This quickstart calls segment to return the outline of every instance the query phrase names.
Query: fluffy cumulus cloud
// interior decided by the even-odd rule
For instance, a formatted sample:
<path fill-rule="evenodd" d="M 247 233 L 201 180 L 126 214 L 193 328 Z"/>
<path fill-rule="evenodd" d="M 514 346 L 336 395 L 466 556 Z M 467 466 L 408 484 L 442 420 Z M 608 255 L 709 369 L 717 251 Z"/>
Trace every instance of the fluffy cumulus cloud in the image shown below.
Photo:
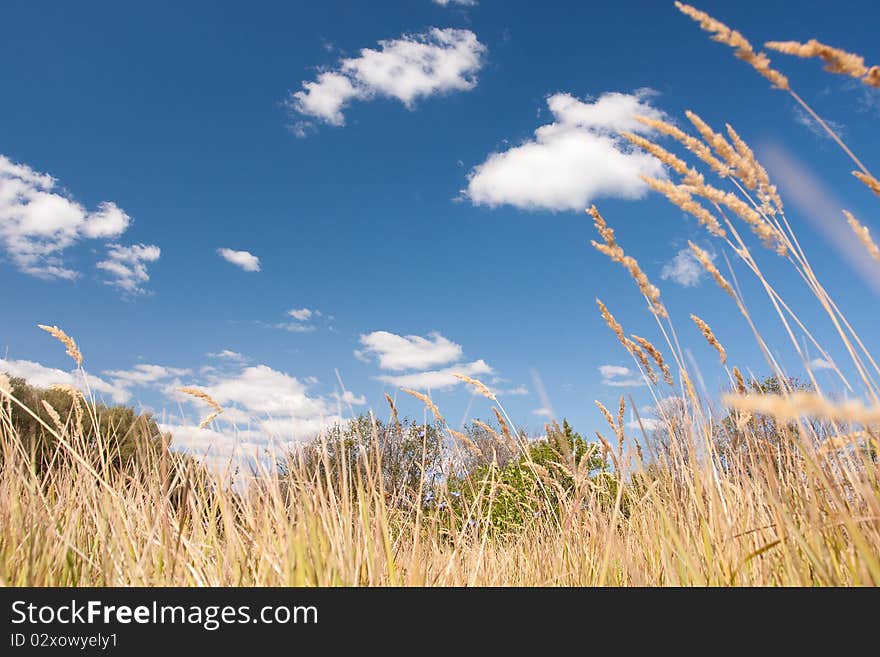
<path fill-rule="evenodd" d="M 484 360 L 462 361 L 464 353 L 461 346 L 434 331 L 425 337 L 416 335 L 400 335 L 385 331 L 376 331 L 359 336 L 362 348 L 354 352 L 355 357 L 368 364 L 376 361 L 380 369 L 391 372 L 378 375 L 376 379 L 392 386 L 435 391 L 449 389 L 463 383 L 454 375 L 461 374 L 473 377 L 480 377 L 494 374 L 492 367 Z M 505 394 L 528 394 L 520 389 L 512 389 Z M 499 377 L 486 379 L 501 382 Z M 502 390 L 495 393 L 502 394 Z"/>
<path fill-rule="evenodd" d="M 10 261 L 22 272 L 47 279 L 74 279 L 80 275 L 64 261 L 64 251 L 84 240 L 105 240 L 117 238 L 125 232 L 131 223 L 130 216 L 112 202 L 101 202 L 94 210 L 90 210 L 61 192 L 55 178 L 0 155 L 0 243 Z M 140 291 L 140 285 L 148 280 L 142 262 L 153 261 L 159 257 L 159 248 L 137 245 L 131 248 L 111 243 L 109 258 L 97 266 L 111 276 L 109 282 L 128 292 Z M 137 262 L 132 260 L 133 254 L 138 256 Z"/>
<path fill-rule="evenodd" d="M 633 370 L 627 367 L 607 364 L 599 366 L 599 371 L 602 377 L 602 384 L 615 387 L 636 387 L 645 385 L 644 379 L 639 372 Z"/>
<path fill-rule="evenodd" d="M 476 205 L 498 206 L 509 205 L 528 210 L 581 211 L 598 197 L 639 198 L 647 191 L 640 175 L 665 176 L 663 165 L 649 154 L 631 147 L 619 135 L 619 131 L 650 132 L 648 128 L 634 119 L 638 114 L 659 119 L 663 114 L 649 104 L 650 92 L 640 91 L 632 94 L 606 93 L 593 102 L 579 100 L 568 93 L 557 93 L 548 98 L 547 103 L 554 120 L 536 130 L 533 138 L 506 150 L 494 153 L 471 171 L 463 195 Z"/>
<path fill-rule="evenodd" d="M 384 97 L 398 100 L 411 110 L 417 100 L 434 95 L 472 89 L 477 83 L 475 75 L 482 66 L 486 48 L 471 31 L 451 28 L 444 29 L 432 28 L 426 33 L 402 36 L 397 39 L 380 41 L 377 48 L 361 49 L 359 56 L 342 59 L 334 69 L 321 71 L 314 81 L 304 81 L 301 90 L 292 93 L 287 105 L 304 119 L 295 126 L 295 132 L 303 137 L 315 121 L 340 126 L 345 124 L 344 110 L 355 100 L 370 100 L 377 97 Z"/>
<path fill-rule="evenodd" d="M 260 263 L 260 259 L 256 256 L 247 251 L 241 250 L 241 251 L 228 248 L 220 248 L 216 251 L 223 259 L 230 263 L 239 267 L 245 271 L 252 272 L 258 272 L 261 270 Z"/>
<path fill-rule="evenodd" d="M 673 258 L 664 264 L 661 270 L 661 278 L 664 280 L 670 280 L 684 287 L 693 287 L 698 285 L 705 272 L 704 268 L 696 258 L 690 248 L 684 248 L 677 252 Z M 711 260 L 715 259 L 715 253 L 707 252 Z"/>
<path fill-rule="evenodd" d="M 462 374 L 473 377 L 492 374 L 493 370 L 484 360 L 480 359 L 472 362 L 458 364 L 446 368 L 396 375 L 378 375 L 376 379 L 397 387 L 403 387 L 421 390 L 445 390 L 462 383 L 454 374 Z"/>
<path fill-rule="evenodd" d="M 161 251 L 159 247 L 155 245 L 136 244 L 129 246 L 125 246 L 118 244 L 109 244 L 106 259 L 97 263 L 97 267 L 107 273 L 109 277 L 107 283 L 120 289 L 127 294 L 142 294 L 146 292 L 144 286 L 149 280 L 147 265 L 160 259 Z"/>
<path fill-rule="evenodd" d="M 400 371 L 410 369 L 423 369 L 451 362 L 460 358 L 463 353 L 462 347 L 436 332 L 432 332 L 426 337 L 411 335 L 403 336 L 385 331 L 377 331 L 360 336 L 360 342 L 363 347 L 358 353 L 361 357 L 372 355 L 376 357 L 380 368 L 388 370 Z"/>
<path fill-rule="evenodd" d="M 57 384 L 74 386 L 86 393 L 90 390 L 100 399 L 106 399 L 116 403 L 125 403 L 130 400 L 131 394 L 125 385 L 120 385 L 115 382 L 109 382 L 99 377 L 92 375 L 84 374 L 78 370 L 68 371 L 46 366 L 40 363 L 28 360 L 12 360 L 0 358 L 0 372 L 6 373 L 11 377 L 19 377 L 24 379 L 31 385 L 44 388 Z"/>
<path fill-rule="evenodd" d="M 179 403 L 192 405 L 196 414 L 186 422 L 168 423 L 165 429 L 171 431 L 178 446 L 197 453 L 211 452 L 216 457 L 224 455 L 228 458 L 264 458 L 267 454 L 280 457 L 298 442 L 315 436 L 329 427 L 345 422 L 344 408 L 365 404 L 365 398 L 348 391 L 322 395 L 311 391 L 317 380 L 301 379 L 263 364 L 223 372 L 210 370 L 200 379 L 184 382 L 206 392 L 225 409 L 210 427 L 198 428 L 200 418 L 211 411 L 203 401 L 183 394 L 171 387 L 167 390 Z"/>

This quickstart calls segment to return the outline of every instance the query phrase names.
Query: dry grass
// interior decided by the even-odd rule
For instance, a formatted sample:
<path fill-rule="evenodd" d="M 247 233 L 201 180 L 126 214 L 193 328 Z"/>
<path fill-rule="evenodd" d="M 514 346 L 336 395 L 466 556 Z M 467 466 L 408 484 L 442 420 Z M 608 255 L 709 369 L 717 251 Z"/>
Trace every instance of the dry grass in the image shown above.
<path fill-rule="evenodd" d="M 596 431 L 603 458 L 612 461 L 617 493 L 609 505 L 604 489 L 578 464 L 559 459 L 572 484 L 560 488 L 545 467 L 529 464 L 542 492 L 551 487 L 557 503 L 513 532 L 494 534 L 486 511 L 505 489 L 495 478 L 487 479 L 473 503 L 461 505 L 440 485 L 438 506 L 394 504 L 384 489 L 376 427 L 358 438 L 363 467 L 314 470 L 294 458 L 285 477 L 272 468 L 259 474 L 246 493 L 232 488 L 225 477 L 210 478 L 192 461 L 165 451 L 145 453 L 131 472 L 108 469 L 103 448 L 113 436 L 100 436 L 97 445 L 83 437 L 82 413 L 97 413 L 94 401 L 76 392 L 73 418 L 49 413 L 61 466 L 38 472 L 12 422 L 12 414 L 26 412 L 0 373 L 0 583 L 8 585 L 431 585 L 762 585 L 880 585 L 880 468 L 877 461 L 880 418 L 880 369 L 868 348 L 816 275 L 769 178 L 744 139 L 727 125 L 727 138 L 689 112 L 701 140 L 667 123 L 645 120 L 709 168 L 705 174 L 660 145 L 630 134 L 629 139 L 662 161 L 681 177 L 681 184 L 651 185 L 703 222 L 718 245 L 762 290 L 771 309 L 759 318 L 762 325 L 778 320 L 791 344 L 767 345 L 743 299 L 702 248 L 690 244 L 697 258 L 735 305 L 735 317 L 751 331 L 781 389 L 761 395 L 734 365 L 724 411 L 697 391 L 698 372 L 688 365 L 673 320 L 637 262 L 622 249 L 596 208 L 589 211 L 604 242 L 595 247 L 626 267 L 646 302 L 660 339 L 628 335 L 600 300 L 599 310 L 658 400 L 667 395 L 650 363 L 660 368 L 667 384 L 679 383 L 676 412 L 658 405 L 660 428 L 652 438 L 625 423 L 626 400 L 619 398 L 616 416 L 597 400 L 617 445 Z M 834 345 L 821 345 L 767 277 L 734 220 L 739 218 L 782 256 L 833 328 Z M 848 378 L 835 368 L 845 399 L 834 398 L 811 377 L 811 391 L 792 390 L 778 355 L 784 345 L 801 360 L 791 365 L 801 370 L 809 360 L 805 345 L 826 358 L 835 349 L 854 374 Z M 675 4 L 781 90 L 787 90 L 808 109 L 782 74 L 739 33 L 691 6 Z M 479 424 L 499 444 L 522 450 L 522 440 L 502 407 L 492 407 L 501 431 Z M 814 42 L 810 50 L 841 71 L 873 79 L 849 55 Z M 57 327 L 42 327 L 62 342 L 79 366 L 83 358 L 74 341 Z M 694 321 L 725 362 L 728 356 L 706 323 L 694 315 Z M 847 214 L 850 225 L 871 253 L 876 248 L 866 227 Z M 404 389 L 425 404 L 442 426 L 444 417 L 430 396 Z M 863 179 L 875 180 L 848 147 L 819 119 L 859 168 Z M 466 435 L 447 428 L 451 437 L 471 452 L 483 452 Z M 476 379 L 460 377 L 486 398 L 497 401 L 491 390 Z M 696 195 L 708 200 L 716 214 L 694 207 Z M 212 405 L 215 414 L 223 410 L 200 390 L 186 390 Z M 729 190 L 707 184 L 707 175 L 716 175 Z M 398 423 L 394 401 L 388 396 L 392 423 Z M 326 442 L 318 459 L 330 459 Z"/>

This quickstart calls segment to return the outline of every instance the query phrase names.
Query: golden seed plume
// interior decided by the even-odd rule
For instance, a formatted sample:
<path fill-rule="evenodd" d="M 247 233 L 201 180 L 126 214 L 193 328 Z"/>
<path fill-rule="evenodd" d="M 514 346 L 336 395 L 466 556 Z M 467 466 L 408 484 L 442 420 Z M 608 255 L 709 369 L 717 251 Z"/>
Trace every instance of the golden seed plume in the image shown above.
<path fill-rule="evenodd" d="M 660 300 L 660 290 L 651 283 L 634 258 L 627 256 L 622 248 L 616 243 L 613 230 L 607 224 L 594 205 L 586 211 L 593 217 L 596 229 L 606 244 L 600 244 L 595 241 L 590 242 L 595 248 L 606 255 L 612 260 L 623 265 L 634 279 L 643 295 L 648 299 L 651 311 L 661 317 L 668 317 L 668 313 Z"/>
<path fill-rule="evenodd" d="M 676 126 L 664 121 L 643 116 L 635 116 L 636 120 L 656 130 L 662 134 L 672 137 L 684 146 L 706 164 L 718 175 L 723 178 L 731 174 L 730 168 L 713 155 L 710 148 L 701 141 L 683 131 Z"/>
<path fill-rule="evenodd" d="M 626 337 L 622 327 L 610 312 L 601 300 L 597 298 L 596 301 L 599 307 L 601 315 L 607 324 L 627 351 L 636 357 L 642 365 L 648 377 L 652 383 L 657 383 L 657 377 L 651 366 L 646 354 L 642 348 L 632 340 Z"/>
<path fill-rule="evenodd" d="M 740 394 L 746 394 L 747 390 L 745 382 L 740 370 L 737 366 L 733 366 L 733 375 L 735 380 L 737 392 Z"/>
<path fill-rule="evenodd" d="M 615 430 L 618 438 L 618 452 L 622 454 L 625 437 L 624 432 L 625 402 L 625 398 L 622 394 L 619 400 L 617 420 L 617 425 Z"/>
<path fill-rule="evenodd" d="M 472 454 L 478 457 L 482 457 L 483 456 L 482 452 L 476 444 L 464 433 L 448 427 L 450 434 L 460 441 Z"/>
<path fill-rule="evenodd" d="M 489 425 L 479 420 L 474 419 L 472 423 L 480 427 L 492 436 L 496 441 L 500 443 L 501 441 L 499 434 Z"/>
<path fill-rule="evenodd" d="M 864 78 L 868 75 L 869 70 L 861 56 L 828 45 L 820 42 L 815 39 L 810 39 L 807 43 L 802 43 L 795 41 L 773 41 L 765 43 L 765 47 L 772 50 L 802 58 L 820 58 L 825 64 L 825 70 L 832 73 L 847 75 L 854 78 L 862 78 L 865 83 L 869 84 Z"/>
<path fill-rule="evenodd" d="M 392 416 L 392 421 L 398 433 L 398 435 L 402 435 L 402 428 L 400 424 L 397 410 L 393 400 L 389 394 L 385 392 L 384 396 L 386 400 L 390 407 Z"/>
<path fill-rule="evenodd" d="M 200 422 L 199 427 L 201 429 L 208 428 L 206 427 L 210 426 L 214 419 L 220 415 L 222 411 L 214 411 L 207 416 Z"/>
<path fill-rule="evenodd" d="M 754 188 L 755 182 L 754 172 L 750 171 L 735 148 L 720 134 L 715 132 L 702 118 L 690 110 L 686 110 L 685 114 L 700 134 L 704 141 L 717 153 L 730 169 L 736 171 L 738 175 L 749 188 Z"/>
<path fill-rule="evenodd" d="M 632 334 L 631 337 L 637 344 L 653 358 L 658 367 L 661 371 L 665 382 L 669 385 L 673 385 L 673 379 L 669 367 L 666 363 L 662 354 L 650 341 L 638 335 Z"/>
<path fill-rule="evenodd" d="M 875 243 L 870 234 L 868 227 L 861 224 L 848 210 L 843 211 L 848 223 L 859 240 L 865 247 L 871 257 L 880 262 L 880 247 Z"/>
<path fill-rule="evenodd" d="M 743 167 L 755 176 L 758 196 L 762 203 L 764 211 L 769 214 L 775 214 L 783 211 L 783 205 L 777 189 L 770 181 L 767 171 L 760 163 L 752 150 L 733 128 L 730 124 L 726 124 L 726 129 L 733 144 L 742 159 Z"/>
<path fill-rule="evenodd" d="M 454 377 L 474 387 L 477 393 L 493 401 L 497 402 L 496 396 L 485 384 L 478 380 L 469 376 L 459 373 L 453 373 Z"/>
<path fill-rule="evenodd" d="M 664 148 L 653 142 L 639 135 L 629 132 L 622 132 L 621 135 L 635 145 L 646 151 L 681 175 L 684 176 L 695 175 L 703 178 L 700 174 L 690 167 L 682 160 Z"/>
<path fill-rule="evenodd" d="M 8 376 L 4 373 L 0 371 L 0 393 L 5 395 L 10 396 L 12 392 L 11 382 Z"/>
<path fill-rule="evenodd" d="M 734 300 L 738 299 L 731 285 L 723 276 L 714 264 L 706 251 L 705 251 L 689 240 L 688 244 L 697 259 L 702 265 L 707 272 L 711 275 L 721 289 L 731 296 Z"/>
<path fill-rule="evenodd" d="M 863 78 L 863 82 L 868 85 L 873 87 L 880 88 L 880 66 L 875 65 L 870 68 L 867 75 Z"/>
<path fill-rule="evenodd" d="M 877 195 L 880 196 L 880 181 L 868 174 L 866 174 L 860 171 L 854 171 L 851 173 Z"/>
<path fill-rule="evenodd" d="M 64 425 L 57 411 L 49 402 L 45 400 L 41 400 L 43 406 L 49 416 L 52 420 L 59 434 L 64 431 Z"/>
<path fill-rule="evenodd" d="M 197 388 L 191 387 L 178 387 L 177 390 L 195 398 L 199 399 L 207 403 L 214 411 L 199 422 L 199 428 L 203 429 L 209 426 L 217 416 L 224 412 L 224 410 L 217 401 L 212 398 L 209 394 Z"/>
<path fill-rule="evenodd" d="M 223 413 L 223 407 L 207 393 L 195 387 L 178 387 L 177 390 L 188 395 L 206 402 L 210 406 L 218 413 Z"/>
<path fill-rule="evenodd" d="M 50 386 L 50 390 L 55 390 L 66 393 L 71 399 L 74 412 L 76 431 L 78 436 L 83 436 L 83 423 L 85 412 L 82 403 L 84 399 L 82 391 L 75 387 L 68 384 L 54 384 Z"/>
<path fill-rule="evenodd" d="M 788 249 L 784 236 L 779 229 L 772 225 L 760 214 L 749 205 L 733 193 L 720 190 L 708 184 L 693 187 L 694 193 L 714 202 L 725 206 L 736 214 L 749 225 L 751 229 L 762 241 L 767 248 L 772 248 L 781 256 L 786 256 Z"/>
<path fill-rule="evenodd" d="M 699 317 L 692 313 L 690 317 L 700 330 L 708 343 L 718 351 L 722 365 L 726 362 L 726 352 L 724 348 L 717 339 L 708 323 L 707 323 Z"/>
<path fill-rule="evenodd" d="M 609 410 L 600 402 L 598 400 L 594 400 L 595 404 L 603 415 L 611 430 L 616 432 L 616 425 L 613 417 Z"/>
<path fill-rule="evenodd" d="M 716 217 L 699 203 L 693 199 L 689 190 L 694 188 L 682 185 L 675 185 L 674 183 L 642 175 L 641 179 L 652 189 L 664 195 L 672 203 L 684 211 L 695 217 L 700 225 L 704 226 L 711 234 L 722 238 L 726 237 L 726 232 Z"/>
<path fill-rule="evenodd" d="M 492 408 L 501 429 L 504 437 L 508 444 L 514 446 L 518 445 L 517 441 L 513 437 L 509 428 L 500 411 L 495 407 Z"/>
<path fill-rule="evenodd" d="M 417 391 L 407 388 L 401 388 L 402 391 L 420 400 L 432 413 L 437 421 L 441 422 L 445 422 L 445 420 L 440 412 L 438 408 L 428 396 Z"/>
<path fill-rule="evenodd" d="M 38 328 L 42 329 L 50 334 L 63 344 L 66 348 L 66 352 L 76 363 L 78 367 L 82 366 L 83 357 L 74 339 L 67 335 L 63 330 L 56 326 L 51 326 L 38 324 Z"/>
<path fill-rule="evenodd" d="M 836 404 L 816 392 L 795 391 L 785 395 L 759 394 L 737 395 L 727 395 L 723 398 L 726 405 L 737 410 L 768 415 L 782 421 L 789 421 L 804 417 L 815 417 L 843 423 L 849 422 L 866 425 L 880 422 L 880 406 L 866 407 L 861 400 L 849 400 Z"/>
<path fill-rule="evenodd" d="M 683 13 L 699 23 L 702 29 L 713 34 L 712 39 L 736 49 L 736 56 L 752 66 L 756 71 L 770 81 L 774 87 L 785 90 L 790 89 L 788 80 L 783 74 L 770 67 L 769 57 L 764 52 L 756 52 L 748 40 L 736 30 L 732 30 L 723 23 L 715 19 L 708 14 L 697 9 L 692 6 L 676 1 L 675 6 Z"/>

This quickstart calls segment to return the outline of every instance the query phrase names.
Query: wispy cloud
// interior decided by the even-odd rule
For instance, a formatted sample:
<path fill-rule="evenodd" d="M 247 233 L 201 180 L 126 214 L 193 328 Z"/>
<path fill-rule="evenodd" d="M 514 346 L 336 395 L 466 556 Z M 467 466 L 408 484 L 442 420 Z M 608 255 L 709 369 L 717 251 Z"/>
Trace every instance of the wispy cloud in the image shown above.
<path fill-rule="evenodd" d="M 305 136 L 315 121 L 337 126 L 345 125 L 344 110 L 355 100 L 367 101 L 377 97 L 386 97 L 398 100 L 411 110 L 418 99 L 449 92 L 471 90 L 477 83 L 475 75 L 482 66 L 486 48 L 471 31 L 451 28 L 444 29 L 432 28 L 427 33 L 406 35 L 396 39 L 380 41 L 376 49 L 364 48 L 357 57 L 343 59 L 333 68 L 320 72 L 315 81 L 304 81 L 301 89 L 291 94 L 287 105 L 304 119 L 294 125 L 294 132 L 299 136 Z"/>
<path fill-rule="evenodd" d="M 257 272 L 261 271 L 260 260 L 258 257 L 247 251 L 241 250 L 241 251 L 228 248 L 220 248 L 216 251 L 224 260 L 239 267 L 245 271 L 252 272 Z"/>
<path fill-rule="evenodd" d="M 693 287 L 698 285 L 705 272 L 705 270 L 696 258 L 690 248 L 684 248 L 677 252 L 673 258 L 664 264 L 661 270 L 661 279 L 666 280 L 670 280 L 684 287 Z M 716 257 L 714 253 L 707 251 L 709 258 L 714 261 Z"/>
<path fill-rule="evenodd" d="M 443 6 L 457 5 L 466 6 L 473 6 L 477 4 L 477 0 L 432 0 L 433 3 Z"/>
<path fill-rule="evenodd" d="M 399 375 L 381 375 L 376 377 L 377 380 L 387 383 L 396 387 L 405 387 L 420 390 L 446 390 L 458 385 L 462 382 L 454 374 L 463 374 L 473 377 L 494 373 L 492 369 L 484 360 L 480 359 L 469 363 L 464 363 L 437 370 L 425 371 Z"/>
<path fill-rule="evenodd" d="M 243 362 L 248 359 L 241 353 L 226 349 L 225 349 L 218 352 L 205 354 L 209 357 L 235 362 Z"/>
<path fill-rule="evenodd" d="M 505 204 L 528 210 L 580 211 L 598 197 L 637 198 L 645 194 L 646 188 L 639 176 L 644 174 L 656 177 L 665 176 L 662 164 L 647 153 L 629 147 L 618 131 L 649 132 L 648 128 L 634 119 L 637 114 L 660 119 L 662 113 L 650 105 L 648 91 L 640 91 L 633 94 L 605 93 L 594 102 L 582 101 L 564 92 L 548 97 L 547 103 L 555 121 L 537 128 L 532 138 L 517 146 L 493 154 L 470 172 L 467 187 L 462 193 L 476 205 L 499 206 Z"/>
<path fill-rule="evenodd" d="M 644 379 L 638 372 L 627 367 L 607 364 L 599 366 L 599 371 L 602 377 L 602 384 L 615 387 L 636 387 L 645 385 Z"/>
<path fill-rule="evenodd" d="M 82 240 L 115 238 L 124 233 L 131 223 L 131 218 L 113 202 L 103 202 L 94 210 L 88 210 L 79 203 L 58 191 L 58 183 L 51 175 L 38 172 L 26 165 L 14 163 L 4 155 L 0 155 L 0 243 L 14 265 L 24 273 L 47 279 L 73 279 L 79 276 L 78 272 L 68 266 L 62 257 L 65 250 Z"/>
<path fill-rule="evenodd" d="M 114 385 L 121 387 L 146 386 L 158 384 L 172 378 L 191 374 L 191 370 L 182 368 L 175 368 L 152 364 L 138 364 L 129 370 L 107 370 L 102 373 L 112 379 Z"/>

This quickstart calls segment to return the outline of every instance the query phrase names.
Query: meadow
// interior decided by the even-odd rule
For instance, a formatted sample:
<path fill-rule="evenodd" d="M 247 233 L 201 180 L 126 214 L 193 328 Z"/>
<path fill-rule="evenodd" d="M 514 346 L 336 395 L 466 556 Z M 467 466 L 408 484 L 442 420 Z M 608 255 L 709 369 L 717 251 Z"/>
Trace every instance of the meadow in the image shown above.
<path fill-rule="evenodd" d="M 835 370 L 848 397 L 823 389 L 809 370 L 806 382 L 791 378 L 804 362 L 782 363 L 761 334 L 734 278 L 694 243 L 694 254 L 765 355 L 767 376 L 759 380 L 728 360 L 724 346 L 698 314 L 672 319 L 661 295 L 634 257 L 618 239 L 600 207 L 587 209 L 597 234 L 593 246 L 630 274 L 645 306 L 645 326 L 624 328 L 612 313 L 624 300 L 597 298 L 597 309 L 658 399 L 656 418 L 640 418 L 638 431 L 626 426 L 625 414 L 635 410 L 624 396 L 611 410 L 597 402 L 607 422 L 587 438 L 554 424 L 536 438 L 516 429 L 493 392 L 477 379 L 461 377 L 495 408 L 491 424 L 475 423 L 465 430 L 452 429 L 431 397 L 406 389 L 425 404 L 432 420 L 421 425 L 399 418 L 393 401 L 383 422 L 370 415 L 324 434 L 246 477 L 206 471 L 197 459 L 168 449 L 174 438 L 102 406 L 85 390 L 55 388 L 29 403 L 6 375 L 0 376 L 0 582 L 7 586 L 391 586 L 867 586 L 880 584 L 880 366 L 823 285 L 796 237 L 797 216 L 787 216 L 784 201 L 752 149 L 730 125 L 721 132 L 690 111 L 687 128 L 647 117 L 657 141 L 629 133 L 626 138 L 667 165 L 671 178 L 644 181 L 697 221 L 732 259 L 739 273 L 758 282 L 798 355 L 805 339 L 815 353 L 835 355 L 854 376 Z M 813 117 L 853 162 L 854 175 L 880 203 L 880 183 L 846 143 L 799 97 L 777 65 L 739 33 L 688 5 L 675 6 L 776 88 L 768 93 L 787 93 Z M 821 344 L 760 268 L 765 257 L 786 260 L 836 330 L 835 344 Z M 880 68 L 866 66 L 862 57 L 816 42 L 769 42 L 765 48 L 783 56 L 819 58 L 828 72 L 880 88 Z M 693 322 L 714 350 L 730 384 L 710 397 L 700 390 L 673 321 Z M 880 250 L 863 222 L 841 207 L 837 231 L 852 231 L 878 268 Z M 83 359 L 74 338 L 55 326 L 44 326 L 80 367 Z M 199 389 L 186 389 L 214 406 L 203 424 L 214 422 L 224 409 Z"/>

